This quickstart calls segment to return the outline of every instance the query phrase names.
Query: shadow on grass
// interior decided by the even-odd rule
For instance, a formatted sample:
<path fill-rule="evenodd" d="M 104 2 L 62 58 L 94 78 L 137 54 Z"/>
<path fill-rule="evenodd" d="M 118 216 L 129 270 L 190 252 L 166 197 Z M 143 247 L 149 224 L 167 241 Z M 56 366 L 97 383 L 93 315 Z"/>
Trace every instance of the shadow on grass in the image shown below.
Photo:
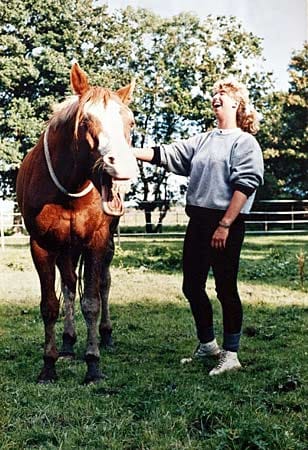
<path fill-rule="evenodd" d="M 259 282 L 270 287 L 287 287 L 293 290 L 308 291 L 308 281 L 304 271 L 301 278 L 298 256 L 301 252 L 305 261 L 308 254 L 308 241 L 306 236 L 271 236 L 253 237 L 249 236 L 245 241 L 242 251 L 239 275 L 240 281 Z M 145 244 L 137 240 L 130 242 L 123 242 L 120 247 L 116 247 L 115 256 L 113 262 L 113 267 L 119 267 L 128 270 L 132 268 L 138 269 L 143 266 L 147 270 L 165 274 L 182 273 L 182 240 L 158 242 L 154 240 Z M 30 252 L 25 255 L 28 245 L 10 245 L 11 250 L 5 268 L 15 269 L 16 277 L 19 270 L 33 270 L 33 266 L 30 260 Z"/>

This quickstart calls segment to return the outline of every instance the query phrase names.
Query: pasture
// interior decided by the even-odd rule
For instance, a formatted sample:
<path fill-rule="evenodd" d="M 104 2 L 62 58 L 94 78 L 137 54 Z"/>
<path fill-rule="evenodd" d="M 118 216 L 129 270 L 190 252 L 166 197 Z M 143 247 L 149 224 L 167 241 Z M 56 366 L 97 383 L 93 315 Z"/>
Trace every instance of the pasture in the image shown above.
<path fill-rule="evenodd" d="M 308 236 L 247 236 L 243 247 L 239 286 L 244 305 L 244 325 L 240 356 L 244 367 L 242 371 L 211 378 L 207 374 L 216 362 L 212 360 L 181 365 L 181 358 L 190 356 L 197 343 L 191 314 L 187 303 L 181 293 L 181 240 L 163 240 L 123 241 L 116 251 L 112 269 L 111 314 L 114 329 L 115 351 L 101 353 L 101 367 L 108 377 L 99 384 L 82 385 L 85 369 L 83 358 L 86 328 L 81 312 L 77 306 L 77 327 L 76 360 L 57 362 L 58 382 L 39 386 L 36 381 L 43 353 L 43 327 L 39 307 L 39 282 L 31 260 L 29 246 L 12 243 L 1 252 L 0 319 L 0 449 L 17 449 L 196 450 L 266 449 L 298 450 L 307 448 L 307 316 L 308 294 L 307 268 Z M 221 342 L 221 317 L 212 278 L 207 289 L 213 301 L 218 342 Z M 63 328 L 60 317 L 57 326 L 57 336 L 60 341 Z"/>

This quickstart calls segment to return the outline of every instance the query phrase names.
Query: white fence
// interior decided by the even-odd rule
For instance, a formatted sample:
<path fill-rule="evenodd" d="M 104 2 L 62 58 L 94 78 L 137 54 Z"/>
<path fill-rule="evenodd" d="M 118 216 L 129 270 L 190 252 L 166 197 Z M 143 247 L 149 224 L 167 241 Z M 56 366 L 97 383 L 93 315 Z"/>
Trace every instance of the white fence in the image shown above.
<path fill-rule="evenodd" d="M 250 231 L 254 228 L 264 232 L 273 231 L 275 224 L 282 229 L 286 227 L 286 231 L 298 230 L 299 231 L 308 231 L 308 200 L 299 201 L 295 200 L 265 200 L 258 202 L 258 209 L 253 209 L 246 222 Z M 183 207 L 173 207 L 167 214 L 163 221 L 163 227 L 173 226 L 177 225 L 182 226 L 187 226 L 188 218 Z M 130 227 L 138 227 L 145 226 L 144 212 L 133 209 L 127 209 L 126 213 L 121 219 L 120 225 L 126 229 Z M 152 212 L 152 221 L 154 224 L 158 222 L 159 212 Z M 260 225 L 255 227 L 252 225 Z"/>
<path fill-rule="evenodd" d="M 295 200 L 265 200 L 259 202 L 246 221 L 248 234 L 256 233 L 260 234 L 281 233 L 308 233 L 308 200 L 299 201 Z M 15 202 L 6 202 L 0 201 L 0 226 L 1 248 L 5 249 L 5 244 L 13 238 L 23 240 L 27 239 L 26 232 L 22 217 Z M 120 236 L 125 237 L 129 236 L 133 238 L 144 237 L 153 237 L 153 234 L 146 234 L 144 230 L 145 226 L 144 212 L 133 208 L 127 208 L 125 214 L 121 219 L 117 234 L 119 243 Z M 184 230 L 174 231 L 168 231 L 168 228 L 176 226 L 179 228 L 186 226 L 188 219 L 185 213 L 184 207 L 173 207 L 167 214 L 163 222 L 163 232 L 158 234 L 157 237 L 174 237 L 184 235 Z M 154 224 L 158 222 L 158 212 L 152 212 L 152 220 Z M 136 233 L 136 228 L 142 230 Z"/>

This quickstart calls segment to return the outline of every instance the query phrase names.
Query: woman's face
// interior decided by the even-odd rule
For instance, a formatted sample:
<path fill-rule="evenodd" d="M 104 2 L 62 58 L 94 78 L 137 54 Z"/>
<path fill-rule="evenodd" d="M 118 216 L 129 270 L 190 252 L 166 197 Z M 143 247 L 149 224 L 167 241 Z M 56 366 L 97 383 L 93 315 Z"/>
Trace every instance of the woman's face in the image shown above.
<path fill-rule="evenodd" d="M 221 89 L 218 91 L 213 95 L 211 104 L 214 112 L 219 115 L 224 114 L 222 115 L 229 114 L 236 114 L 237 109 L 238 107 L 238 103 L 232 95 L 225 90 Z"/>

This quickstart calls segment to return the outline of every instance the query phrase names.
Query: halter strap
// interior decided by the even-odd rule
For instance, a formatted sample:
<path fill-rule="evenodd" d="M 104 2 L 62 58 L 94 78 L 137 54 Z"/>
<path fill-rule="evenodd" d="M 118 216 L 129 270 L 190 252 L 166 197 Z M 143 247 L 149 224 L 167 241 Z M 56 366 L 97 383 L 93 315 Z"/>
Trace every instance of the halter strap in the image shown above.
<path fill-rule="evenodd" d="M 61 192 L 70 197 L 77 198 L 82 197 L 86 195 L 92 190 L 94 186 L 91 180 L 87 187 L 80 192 L 75 193 L 71 193 L 66 190 L 61 184 L 57 178 L 52 166 L 48 145 L 48 137 L 49 127 L 47 127 L 44 134 L 44 152 L 47 165 L 50 176 L 52 179 L 54 183 Z"/>

